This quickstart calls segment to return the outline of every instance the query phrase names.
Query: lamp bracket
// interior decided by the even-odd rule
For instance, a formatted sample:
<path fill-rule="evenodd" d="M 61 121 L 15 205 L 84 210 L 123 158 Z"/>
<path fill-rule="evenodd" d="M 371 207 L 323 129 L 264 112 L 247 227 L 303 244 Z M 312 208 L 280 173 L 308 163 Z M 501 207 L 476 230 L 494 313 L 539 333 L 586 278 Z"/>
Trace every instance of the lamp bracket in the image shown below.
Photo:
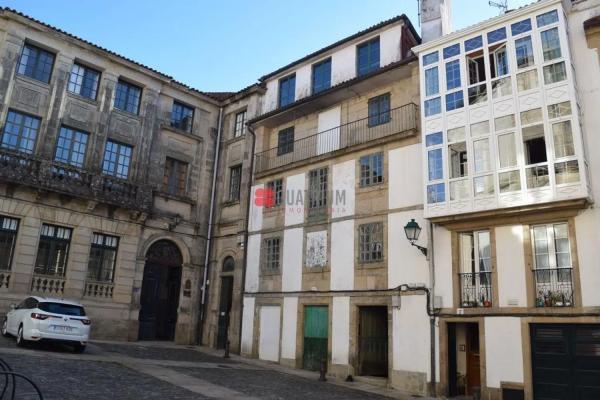
<path fill-rule="evenodd" d="M 411 242 L 411 245 L 415 247 L 421 251 L 424 256 L 427 256 L 427 248 L 422 246 L 420 246 L 416 244 L 413 242 Z"/>

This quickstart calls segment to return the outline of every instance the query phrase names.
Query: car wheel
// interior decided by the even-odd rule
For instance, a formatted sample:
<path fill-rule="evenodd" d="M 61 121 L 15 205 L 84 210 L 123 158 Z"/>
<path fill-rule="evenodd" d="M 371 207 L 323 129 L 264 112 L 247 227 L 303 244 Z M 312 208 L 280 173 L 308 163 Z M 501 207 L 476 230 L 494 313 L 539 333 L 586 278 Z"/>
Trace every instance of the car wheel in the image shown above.
<path fill-rule="evenodd" d="M 84 345 L 79 344 L 75 344 L 74 347 L 74 352 L 77 353 L 83 353 L 85 350 L 86 346 Z"/>
<path fill-rule="evenodd" d="M 7 318 L 5 318 L 5 319 L 2 326 L 1 332 L 4 337 L 9 337 L 10 335 L 7 330 Z"/>
<path fill-rule="evenodd" d="M 24 347 L 27 345 L 27 341 L 23 338 L 23 327 L 21 324 L 18 329 L 17 337 L 16 339 L 16 343 L 18 347 Z"/>

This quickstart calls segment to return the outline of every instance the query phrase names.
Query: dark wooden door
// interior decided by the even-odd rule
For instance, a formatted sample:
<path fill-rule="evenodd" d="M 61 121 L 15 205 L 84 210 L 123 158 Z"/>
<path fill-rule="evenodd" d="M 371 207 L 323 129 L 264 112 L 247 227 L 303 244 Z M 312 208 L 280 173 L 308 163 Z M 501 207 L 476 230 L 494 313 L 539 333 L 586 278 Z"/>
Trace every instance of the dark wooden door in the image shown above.
<path fill-rule="evenodd" d="M 218 322 L 217 345 L 217 349 L 224 349 L 228 338 L 228 332 L 232 302 L 233 284 L 233 277 L 228 276 L 221 278 L 221 285 L 220 298 Z"/>
<path fill-rule="evenodd" d="M 388 377 L 388 318 L 387 307 L 370 307 L 360 307 L 359 312 L 359 374 L 364 375 Z"/>
<path fill-rule="evenodd" d="M 480 388 L 481 384 L 480 360 L 479 337 L 479 330 L 477 324 L 467 324 L 467 340 L 466 345 L 467 349 L 466 381 L 466 395 L 473 395 L 476 388 Z"/>
<path fill-rule="evenodd" d="M 532 372 L 534 396 L 534 400 L 593 400 L 600 399 L 600 325 L 572 324 L 568 325 L 538 324 L 530 327 L 531 342 Z"/>
<path fill-rule="evenodd" d="M 319 370 L 321 361 L 327 362 L 328 344 L 328 306 L 305 306 L 304 323 L 303 359 L 303 368 L 310 370 Z"/>
<path fill-rule="evenodd" d="M 448 341 L 448 395 L 451 397 L 458 395 L 457 374 L 457 354 L 456 331 L 456 323 L 447 323 Z"/>

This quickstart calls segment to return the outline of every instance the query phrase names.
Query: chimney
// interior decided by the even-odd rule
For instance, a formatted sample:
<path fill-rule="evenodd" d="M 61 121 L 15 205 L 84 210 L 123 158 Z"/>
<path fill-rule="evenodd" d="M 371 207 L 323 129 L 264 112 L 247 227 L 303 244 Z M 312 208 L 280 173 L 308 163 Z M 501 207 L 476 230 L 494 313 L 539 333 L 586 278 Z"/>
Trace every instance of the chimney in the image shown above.
<path fill-rule="evenodd" d="M 420 12 L 421 32 L 422 42 L 424 43 L 438 38 L 451 32 L 452 31 L 451 20 L 451 0 L 420 0 Z"/>

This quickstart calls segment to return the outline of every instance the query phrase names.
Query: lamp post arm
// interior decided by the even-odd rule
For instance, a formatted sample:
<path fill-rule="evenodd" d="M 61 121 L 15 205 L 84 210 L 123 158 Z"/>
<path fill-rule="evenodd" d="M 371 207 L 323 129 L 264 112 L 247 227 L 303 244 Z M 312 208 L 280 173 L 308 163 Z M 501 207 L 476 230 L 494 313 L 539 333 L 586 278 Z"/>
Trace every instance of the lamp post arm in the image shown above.
<path fill-rule="evenodd" d="M 425 256 L 427 256 L 427 248 L 416 244 L 413 242 L 411 242 L 411 245 L 415 247 L 420 250 L 423 254 Z"/>

